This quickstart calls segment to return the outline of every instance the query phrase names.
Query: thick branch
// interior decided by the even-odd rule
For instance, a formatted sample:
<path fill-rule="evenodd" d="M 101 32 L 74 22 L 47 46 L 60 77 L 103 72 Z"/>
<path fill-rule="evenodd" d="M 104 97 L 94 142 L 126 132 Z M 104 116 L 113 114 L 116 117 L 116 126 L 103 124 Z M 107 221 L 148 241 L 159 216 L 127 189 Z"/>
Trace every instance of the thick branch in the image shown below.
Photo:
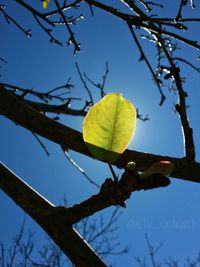
<path fill-rule="evenodd" d="M 70 259 L 77 267 L 94 267 L 92 266 L 106 267 L 105 263 L 100 259 L 92 249 L 72 227 L 72 226 L 62 219 L 59 213 L 55 212 L 56 208 L 50 203 L 30 187 L 25 183 L 18 177 L 2 164 L 0 162 L 0 188 L 18 205 L 37 222 L 54 241 L 61 249 Z M 51 219 L 48 217 L 51 213 Z"/>
<path fill-rule="evenodd" d="M 132 193 L 136 191 L 143 190 L 154 189 L 160 187 L 165 187 L 170 184 L 170 180 L 166 177 L 159 174 L 155 174 L 151 176 L 146 179 L 141 179 L 137 171 L 130 171 L 126 170 L 123 174 L 119 181 L 114 181 L 110 178 L 107 178 L 101 187 L 100 192 L 79 204 L 73 206 L 68 208 L 62 207 L 57 207 L 57 211 L 59 214 L 63 214 L 63 218 L 68 222 L 73 224 L 78 222 L 84 218 L 86 218 L 91 215 L 108 207 L 115 205 L 119 206 L 126 207 L 124 202 L 129 199 Z"/>
<path fill-rule="evenodd" d="M 68 127 L 61 124 L 46 117 L 26 104 L 15 96 L 2 87 L 0 87 L 0 113 L 16 123 L 31 131 L 36 133 L 60 145 L 65 148 L 71 149 L 75 151 L 88 156 L 93 157 L 88 150 L 83 140 L 81 133 Z M 168 160 L 175 164 L 175 168 L 171 175 L 173 177 L 185 180 L 196 182 L 200 182 L 200 164 L 192 160 L 184 158 L 177 158 L 173 157 L 149 154 L 150 153 L 144 153 L 131 150 L 126 150 L 114 164 L 116 166 L 120 168 L 124 168 L 128 162 L 135 161 L 138 169 L 149 167 L 153 163 L 160 160 Z"/>

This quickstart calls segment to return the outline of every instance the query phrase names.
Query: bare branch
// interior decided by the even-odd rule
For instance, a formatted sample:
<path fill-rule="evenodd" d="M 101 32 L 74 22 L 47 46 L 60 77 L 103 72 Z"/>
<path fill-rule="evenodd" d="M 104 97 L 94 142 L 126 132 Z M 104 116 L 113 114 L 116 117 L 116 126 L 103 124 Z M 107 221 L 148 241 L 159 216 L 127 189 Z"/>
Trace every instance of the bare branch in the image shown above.
<path fill-rule="evenodd" d="M 65 148 L 71 149 L 80 153 L 88 156 L 94 158 L 88 150 L 83 140 L 81 133 L 48 118 L 23 103 L 23 99 L 22 101 L 2 87 L 0 87 L 0 113 L 16 123 L 27 129 L 36 133 L 60 145 Z M 128 162 L 135 161 L 138 169 L 142 169 L 147 168 L 155 162 L 162 160 L 167 160 L 171 162 L 175 165 L 174 171 L 172 172 L 171 177 L 173 177 L 189 181 L 200 182 L 200 164 L 194 161 L 187 158 L 179 158 L 171 157 L 167 156 L 155 155 L 148 153 L 137 152 L 137 151 L 127 149 L 114 164 L 116 166 L 120 168 L 124 168 Z"/>
<path fill-rule="evenodd" d="M 154 80 L 156 84 L 158 89 L 161 96 L 161 99 L 159 105 L 161 106 L 163 104 L 166 97 L 164 95 L 161 88 L 162 82 L 161 80 L 157 78 L 156 74 L 154 73 L 153 69 L 148 60 L 143 50 L 141 45 L 138 40 L 136 35 L 131 25 L 128 25 L 130 31 L 137 46 L 140 52 L 141 56 L 140 55 L 140 60 L 138 61 L 140 61 L 144 60 L 152 75 L 153 79 Z"/>
<path fill-rule="evenodd" d="M 4 58 L 0 57 L 0 61 L 1 61 L 6 64 L 8 63 Z"/>
<path fill-rule="evenodd" d="M 68 152 L 64 149 L 61 150 L 63 151 L 65 156 L 72 165 L 82 174 L 83 174 L 83 175 L 90 183 L 94 185 L 98 188 L 100 188 L 100 187 L 97 183 L 92 180 L 94 179 L 91 179 L 81 167 L 70 157 Z"/>
<path fill-rule="evenodd" d="M 147 234 L 145 234 L 146 241 L 148 246 L 148 249 L 151 261 L 153 267 L 158 267 L 158 264 L 156 263 L 155 256 L 156 254 L 163 245 L 163 243 L 161 243 L 156 247 L 158 248 L 154 248 L 151 244 L 150 242 Z"/>
<path fill-rule="evenodd" d="M 178 12 L 176 18 L 177 22 L 179 19 L 180 21 L 182 17 L 182 13 L 183 5 L 184 7 L 187 3 L 187 0 L 186 1 L 184 0 L 180 0 L 180 3 Z"/>
<path fill-rule="evenodd" d="M 44 15 L 35 9 L 33 7 L 22 0 L 15 0 L 16 4 L 17 3 L 23 7 L 27 10 L 32 13 L 32 15 L 40 18 L 45 21 L 45 22 L 49 24 L 53 27 L 54 27 L 54 24 Z"/>
<path fill-rule="evenodd" d="M 49 155 L 50 157 L 50 154 L 47 149 L 45 145 L 44 144 L 36 134 L 32 132 L 33 135 L 38 142 L 39 144 L 42 148 L 48 157 Z"/>
<path fill-rule="evenodd" d="M 173 61 L 178 61 L 182 62 L 191 67 L 191 68 L 199 73 L 200 73 L 200 67 L 197 67 L 187 60 L 183 58 L 179 57 L 173 57 Z"/>
<path fill-rule="evenodd" d="M 58 39 L 54 37 L 52 33 L 51 34 L 52 30 L 50 29 L 45 27 L 40 21 L 38 17 L 34 14 L 33 16 L 38 24 L 50 38 L 49 41 L 50 42 L 56 44 L 60 46 L 62 46 L 62 42 L 58 40 Z"/>
<path fill-rule="evenodd" d="M 179 98 L 178 102 L 175 107 L 179 115 L 183 131 L 183 136 L 185 152 L 185 156 L 193 160 L 195 159 L 195 147 L 193 137 L 193 131 L 191 127 L 190 126 L 189 121 L 187 116 L 186 103 L 185 98 L 187 97 L 187 93 L 184 90 L 182 85 L 182 81 L 180 75 L 180 68 L 176 67 L 165 46 L 160 37 L 160 42 L 163 50 L 168 60 L 171 67 L 169 75 L 174 78 L 178 93 Z"/>
<path fill-rule="evenodd" d="M 4 9 L 5 7 L 2 5 L 0 5 L 0 12 L 4 15 L 5 19 L 7 22 L 8 23 L 12 22 L 14 25 L 26 35 L 26 37 L 30 37 L 32 36 L 31 31 L 30 29 L 26 30 L 15 20 L 10 16 L 8 15 Z"/>
<path fill-rule="evenodd" d="M 56 6 L 58 10 L 58 12 L 63 20 L 64 23 L 68 30 L 70 37 L 67 43 L 69 46 L 72 43 L 74 46 L 74 55 L 79 52 L 80 52 L 81 48 L 80 49 L 80 44 L 78 43 L 77 42 L 75 38 L 74 34 L 71 29 L 69 25 L 69 23 L 66 19 L 65 15 L 63 13 L 59 3 L 57 0 L 54 0 Z"/>
<path fill-rule="evenodd" d="M 32 107 L 37 110 L 45 113 L 48 112 L 52 113 L 61 114 L 77 116 L 83 116 L 83 117 L 87 114 L 86 110 L 85 112 L 86 106 L 79 110 L 72 109 L 68 107 L 70 105 L 67 103 L 75 98 L 69 98 L 69 100 L 65 103 L 61 105 L 53 105 L 42 103 L 35 102 L 28 100 L 23 100 L 24 102 Z"/>
<path fill-rule="evenodd" d="M 45 199 L 25 183 L 18 177 L 2 164 L 0 162 L 0 188 L 18 205 L 37 222 L 54 241 L 76 266 L 85 267 L 94 267 L 92 266 L 106 267 L 105 263 L 99 258 L 89 246 L 81 237 L 63 217 L 58 211 L 57 213 L 57 208 L 52 204 Z"/>
<path fill-rule="evenodd" d="M 91 106 L 92 105 L 94 104 L 94 103 L 92 95 L 89 88 L 88 88 L 87 84 L 84 79 L 81 73 L 78 63 L 76 63 L 76 67 L 80 78 L 84 86 L 84 87 L 86 90 L 89 96 Z"/>
<path fill-rule="evenodd" d="M 100 94 L 102 99 L 105 95 L 104 89 L 107 76 L 108 76 L 109 71 L 108 66 L 108 62 L 106 62 L 106 67 L 105 72 L 102 78 L 102 83 L 97 83 L 91 80 L 85 72 L 83 74 L 86 79 L 94 86 L 99 89 L 100 89 Z"/>
<path fill-rule="evenodd" d="M 124 16 L 127 18 L 123 19 L 128 23 L 126 24 L 134 26 L 133 25 L 138 26 L 148 31 L 150 30 L 153 33 L 160 35 L 165 35 L 171 37 L 180 41 L 199 50 L 200 48 L 200 43 L 199 45 L 197 41 L 195 41 L 185 38 L 182 36 L 173 32 L 170 32 L 161 28 L 162 27 L 157 27 L 156 25 L 152 23 L 151 18 L 147 16 L 144 12 L 135 5 L 133 1 L 127 0 L 122 1 L 127 4 L 133 12 L 137 14 L 141 19 L 141 23 L 140 26 L 138 21 L 137 24 L 137 25 L 134 24 L 134 21 L 131 22 L 131 18 L 127 16 Z M 150 22 L 148 23 L 143 24 L 143 19 L 145 19 Z M 91 1 L 94 2 L 96 1 Z M 134 19 L 135 21 L 135 18 Z"/>
<path fill-rule="evenodd" d="M 13 85 L 5 83 L 0 83 L 1 86 L 4 86 L 10 89 L 14 89 L 11 91 L 16 94 L 17 92 L 21 92 L 22 94 L 19 96 L 22 98 L 24 98 L 29 95 L 32 95 L 38 98 L 46 103 L 48 103 L 49 100 L 58 100 L 63 102 L 67 100 L 68 101 L 69 99 L 80 100 L 80 98 L 76 98 L 72 97 L 68 98 L 62 96 L 64 95 L 68 95 L 69 93 L 70 92 L 66 92 L 61 94 L 53 95 L 51 91 L 55 90 L 54 89 L 49 92 L 45 92 L 45 93 L 32 89 L 23 88 L 19 86 L 15 85 Z M 61 87 L 63 87 L 62 85 Z"/>
<path fill-rule="evenodd" d="M 137 108 L 136 110 L 137 114 L 137 118 L 140 119 L 140 120 L 145 122 L 149 120 L 149 118 L 148 114 L 144 116 L 143 115 L 139 113 L 139 109 Z"/>
<path fill-rule="evenodd" d="M 75 0 L 75 1 L 69 4 L 63 3 L 63 7 L 62 5 L 61 10 L 63 12 L 69 9 L 74 8 L 78 8 L 80 3 L 84 1 L 82 0 Z M 50 16 L 58 14 L 58 9 L 55 9 L 55 10 L 44 13 L 45 18 L 46 17 L 50 17 Z"/>
<path fill-rule="evenodd" d="M 118 182 L 114 181 L 108 177 L 102 185 L 100 190 L 98 194 L 94 195 L 81 203 L 68 208 L 62 207 L 57 207 L 57 212 L 61 214 L 65 220 L 72 224 L 76 223 L 85 218 L 101 210 L 114 205 L 117 206 L 126 207 L 125 201 L 130 198 L 132 192 L 143 190 L 147 190 L 154 189 L 160 187 L 167 187 L 170 183 L 169 179 L 159 174 L 155 174 L 150 176 L 146 179 L 140 179 L 138 172 L 125 171 Z"/>
<path fill-rule="evenodd" d="M 118 220 L 121 213 L 119 207 L 116 207 L 107 220 L 101 215 L 100 217 L 93 219 L 89 219 L 89 217 L 86 218 L 77 224 L 75 227 L 82 235 L 87 241 L 90 245 L 91 244 L 94 249 L 99 256 L 117 255 L 122 254 L 127 252 L 127 247 L 121 248 L 119 248 L 119 243 L 116 243 L 117 236 L 113 235 L 116 234 L 117 230 L 117 226 L 115 225 Z"/>

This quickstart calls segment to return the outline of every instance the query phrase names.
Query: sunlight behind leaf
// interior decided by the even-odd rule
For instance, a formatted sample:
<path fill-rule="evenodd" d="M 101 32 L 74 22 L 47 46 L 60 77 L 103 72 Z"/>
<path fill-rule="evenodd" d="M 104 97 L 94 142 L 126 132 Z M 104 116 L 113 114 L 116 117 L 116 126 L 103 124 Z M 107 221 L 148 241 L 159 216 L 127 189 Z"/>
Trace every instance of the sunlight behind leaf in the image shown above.
<path fill-rule="evenodd" d="M 111 163 L 114 162 L 127 147 L 131 140 L 135 131 L 136 119 L 136 111 L 134 107 L 130 101 L 122 97 L 122 94 L 116 93 L 110 93 L 103 98 L 90 109 L 85 118 L 83 124 L 83 138 L 87 146 L 90 151 L 97 159 L 104 160 Z"/>

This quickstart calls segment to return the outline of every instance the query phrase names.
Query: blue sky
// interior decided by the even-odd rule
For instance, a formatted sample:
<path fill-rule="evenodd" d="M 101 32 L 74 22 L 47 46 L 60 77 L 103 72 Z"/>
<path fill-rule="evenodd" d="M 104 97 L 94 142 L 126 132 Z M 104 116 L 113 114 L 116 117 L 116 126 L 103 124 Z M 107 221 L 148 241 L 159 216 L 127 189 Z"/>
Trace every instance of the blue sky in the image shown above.
<path fill-rule="evenodd" d="M 106 60 L 108 61 L 110 70 L 106 85 L 106 92 L 120 92 L 136 106 L 143 115 L 148 114 L 150 118 L 146 123 L 138 121 L 135 135 L 129 147 L 130 149 L 164 155 L 183 157 L 183 146 L 181 129 L 177 114 L 173 114 L 173 107 L 177 100 L 177 95 L 165 89 L 167 99 L 162 107 L 159 106 L 160 97 L 148 70 L 144 64 L 138 62 L 140 55 L 125 25 L 120 21 L 95 9 L 95 17 L 92 18 L 88 9 L 84 10 L 88 19 L 78 23 L 74 30 L 78 40 L 82 45 L 82 52 L 73 57 L 73 47 L 60 47 L 49 43 L 48 38 L 34 23 L 29 15 L 16 7 L 11 0 L 7 10 L 15 16 L 19 22 L 27 28 L 33 28 L 33 37 L 27 39 L 15 26 L 6 24 L 2 15 L 0 19 L 2 40 L 0 44 L 0 54 L 9 64 L 2 64 L 1 75 L 1 81 L 43 91 L 47 91 L 65 82 L 70 76 L 75 86 L 70 96 L 82 97 L 83 101 L 74 103 L 74 107 L 82 107 L 87 94 L 80 80 L 75 67 L 75 62 L 95 81 L 100 81 L 104 72 Z M 118 222 L 119 230 L 118 235 L 122 245 L 127 245 L 131 248 L 129 254 L 108 258 L 108 263 L 115 262 L 116 266 L 133 266 L 135 256 L 148 255 L 144 233 L 148 233 L 150 239 L 155 246 L 161 242 L 165 243 L 158 254 L 159 261 L 170 256 L 181 261 L 188 257 L 194 258 L 200 250 L 199 243 L 200 231 L 199 227 L 200 221 L 199 208 L 200 196 L 199 191 L 200 185 L 171 178 L 171 185 L 167 188 L 135 193 L 127 202 L 127 206 Z M 51 142 L 43 139 L 51 155 L 47 157 L 30 132 L 0 116 L 0 160 L 21 177 L 36 190 L 54 204 L 59 204 L 65 194 L 70 206 L 71 205 L 84 200 L 96 192 L 96 188 L 85 180 L 83 176 L 71 165 L 67 162 L 60 148 Z M 2 212 L 0 223 L 0 242 L 9 242 L 23 221 L 24 213 L 4 193 L 0 191 L 0 208 Z M 183 74 L 187 78 L 185 86 L 189 94 L 188 103 L 190 107 L 188 111 L 191 125 L 194 129 L 194 135 L 197 152 L 197 161 L 199 161 L 199 151 L 200 143 L 199 134 L 200 130 L 198 114 L 200 110 L 199 101 L 200 92 L 198 87 L 199 81 L 199 76 L 183 65 Z M 107 165 L 70 151 L 72 158 L 100 185 L 110 174 Z M 63 116 L 61 122 L 81 131 L 83 118 Z M 31 219 L 27 218 L 27 227 L 34 229 L 37 233 L 35 238 L 41 242 L 44 238 L 44 233 Z M 194 58 L 200 54 L 184 46 L 184 50 L 177 53 L 181 55 L 186 54 L 188 58 Z M 151 61 L 155 59 L 153 46 L 147 44 L 143 41 Z M 67 40 L 67 33 L 60 29 L 57 33 L 62 40 Z M 96 88 L 92 88 L 95 101 L 99 101 L 100 95 Z M 112 209 L 108 209 L 100 213 L 108 216 Z M 173 7 L 170 1 L 168 12 Z M 196 37 L 195 31 L 190 32 Z M 197 60 L 196 65 L 200 64 Z"/>

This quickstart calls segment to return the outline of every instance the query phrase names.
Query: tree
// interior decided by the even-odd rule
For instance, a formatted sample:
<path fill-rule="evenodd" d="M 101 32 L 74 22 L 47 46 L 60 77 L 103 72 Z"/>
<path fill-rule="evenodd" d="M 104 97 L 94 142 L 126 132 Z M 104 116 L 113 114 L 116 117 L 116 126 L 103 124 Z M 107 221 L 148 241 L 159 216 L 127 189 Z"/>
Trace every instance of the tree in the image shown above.
<path fill-rule="evenodd" d="M 17 266 L 21 266 L 28 267 L 26 266 L 53 267 L 58 267 L 71 266 L 70 262 L 66 258 L 60 249 L 53 243 L 49 240 L 46 241 L 46 244 L 43 245 L 38 252 L 39 256 L 38 259 L 35 259 L 33 251 L 34 251 L 35 245 L 33 236 L 35 235 L 30 230 L 26 236 L 25 228 L 25 219 L 18 233 L 13 239 L 12 245 L 8 248 L 5 247 L 4 244 L 0 244 L 0 262 L 2 266 L 10 266 L 8 267 Z M 146 240 L 148 248 L 148 253 L 149 255 L 141 257 L 135 257 L 135 261 L 139 267 L 143 267 L 150 266 L 147 263 L 147 259 L 150 258 L 149 264 L 153 267 L 162 265 L 172 267 L 177 267 L 181 266 L 177 259 L 176 261 L 170 257 L 170 258 L 164 260 L 160 264 L 157 260 L 157 255 L 164 243 L 160 243 L 156 248 L 152 245 L 147 235 L 145 235 Z M 184 264 L 188 267 L 198 266 L 200 262 L 200 255 L 192 259 L 187 258 Z M 98 232 L 96 235 L 95 230 L 91 236 L 90 224 L 88 230 L 87 234 L 92 238 L 97 239 L 102 233 L 98 236 Z M 99 255 L 103 256 L 105 252 L 106 253 L 110 253 L 107 250 L 103 251 L 99 245 L 100 253 Z M 103 231 L 111 230 L 109 225 L 107 224 Z M 83 221 L 83 226 L 87 228 L 87 221 Z M 113 215 L 113 219 L 117 219 Z M 27 240 L 24 239 L 25 235 Z"/>
<path fill-rule="evenodd" d="M 125 206 L 124 202 L 130 197 L 132 192 L 168 186 L 170 182 L 168 178 L 158 173 L 153 174 L 144 180 L 140 180 L 140 173 L 147 169 L 154 163 L 162 160 L 171 162 L 176 165 L 170 177 L 193 182 L 199 182 L 199 175 L 200 165 L 196 160 L 195 147 L 193 133 L 188 117 L 188 110 L 186 102 L 189 93 L 185 89 L 183 75 L 191 76 L 191 72 L 187 73 L 184 64 L 199 73 L 198 62 L 198 54 L 195 54 L 195 49 L 199 50 L 200 46 L 193 28 L 194 23 L 198 23 L 200 19 L 195 16 L 191 15 L 191 9 L 195 10 L 196 1 L 181 1 L 177 4 L 172 3 L 165 5 L 164 1 L 155 2 L 137 1 L 113 1 L 109 4 L 105 1 L 68 1 L 50 1 L 48 9 L 43 9 L 41 3 L 36 3 L 32 6 L 21 0 L 16 0 L 11 5 L 10 12 L 2 4 L 0 10 L 6 21 L 13 24 L 29 38 L 33 32 L 22 25 L 19 14 L 25 12 L 25 17 L 31 15 L 36 23 L 32 27 L 38 27 L 49 37 L 51 42 L 61 46 L 62 39 L 57 28 L 61 25 L 65 34 L 68 34 L 67 45 L 72 46 L 74 54 L 83 53 L 78 39 L 81 31 L 77 35 L 76 28 L 80 25 L 84 13 L 87 22 L 94 15 L 94 21 L 99 14 L 109 14 L 119 19 L 121 24 L 125 25 L 129 32 L 129 42 L 134 44 L 139 50 L 139 61 L 144 62 L 150 73 L 160 96 L 159 105 L 163 107 L 166 101 L 166 88 L 175 93 L 177 99 L 174 110 L 179 119 L 183 135 L 184 154 L 179 157 L 175 157 L 141 152 L 133 150 L 126 150 L 114 164 L 117 168 L 125 170 L 117 184 L 111 179 L 105 179 L 97 194 L 90 196 L 87 200 L 68 208 L 54 206 L 25 183 L 4 165 L 0 165 L 0 187 L 9 197 L 37 222 L 56 243 L 76 266 L 107 266 L 83 240 L 74 229 L 73 225 L 83 219 L 105 208 L 115 205 Z M 47 154 L 49 153 L 38 135 L 59 145 L 69 160 L 68 149 L 93 158 L 82 138 L 81 132 L 58 122 L 62 115 L 85 116 L 89 107 L 94 104 L 94 97 L 88 83 L 99 90 L 101 97 L 105 95 L 105 83 L 109 70 L 106 64 L 106 70 L 101 83 L 95 82 L 86 74 L 82 72 L 78 64 L 76 64 L 77 71 L 88 96 L 83 106 L 78 108 L 70 108 L 79 97 L 68 97 L 68 93 L 73 87 L 71 80 L 50 90 L 37 90 L 11 84 L 13 82 L 1 82 L 0 99 L 0 114 L 32 132 Z M 133 161 L 136 165 L 135 170 L 126 170 L 127 163 Z M 165 15 L 173 6 L 173 13 L 170 17 Z M 143 117 L 138 111 L 138 118 L 146 121 L 148 117 Z M 1 61 L 3 66 L 8 60 L 2 56 Z M 19 13 L 15 15 L 16 9 L 12 9 L 15 4 L 19 9 Z M 46 113 L 55 113 L 56 117 L 51 117 Z M 150 57 L 151 52 L 155 52 L 156 56 Z M 150 43 L 142 43 L 141 38 L 149 42 Z M 184 57 L 188 52 L 190 59 Z M 120 31 L 120 38 L 124 37 Z M 146 52 L 146 45 L 150 52 Z"/>

